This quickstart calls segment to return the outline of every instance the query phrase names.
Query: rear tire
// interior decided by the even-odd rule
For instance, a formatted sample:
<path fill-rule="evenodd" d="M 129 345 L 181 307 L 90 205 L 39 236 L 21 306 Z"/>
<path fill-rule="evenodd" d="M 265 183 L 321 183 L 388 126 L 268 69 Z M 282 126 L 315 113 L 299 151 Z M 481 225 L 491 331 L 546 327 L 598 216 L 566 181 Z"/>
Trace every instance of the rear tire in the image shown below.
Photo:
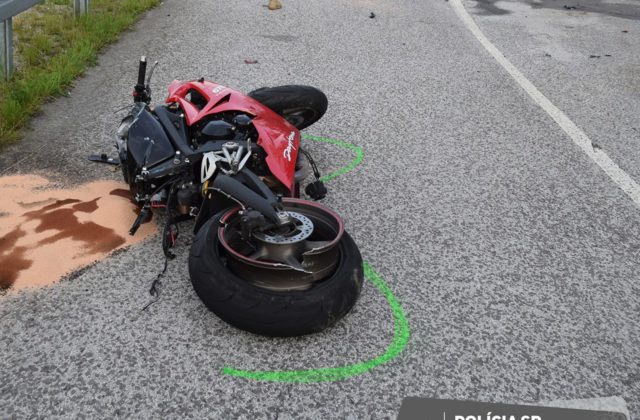
<path fill-rule="evenodd" d="M 296 85 L 287 85 L 283 86 L 260 88 L 249 93 L 248 96 L 258 101 L 283 117 L 298 129 L 301 130 L 311 125 L 320 119 L 326 111 L 328 106 L 328 101 L 326 95 L 318 89 L 310 86 Z"/>
<path fill-rule="evenodd" d="M 337 245 L 340 250 L 340 261 L 334 275 L 315 284 L 308 290 L 283 292 L 268 290 L 251 284 L 233 274 L 226 265 L 226 259 L 217 235 L 219 214 L 208 221 L 198 232 L 191 248 L 189 260 L 189 272 L 194 289 L 206 306 L 223 320 L 236 327 L 253 333 L 271 336 L 297 336 L 322 331 L 346 315 L 354 305 L 361 291 L 364 275 L 361 255 L 352 238 L 345 232 Z"/>

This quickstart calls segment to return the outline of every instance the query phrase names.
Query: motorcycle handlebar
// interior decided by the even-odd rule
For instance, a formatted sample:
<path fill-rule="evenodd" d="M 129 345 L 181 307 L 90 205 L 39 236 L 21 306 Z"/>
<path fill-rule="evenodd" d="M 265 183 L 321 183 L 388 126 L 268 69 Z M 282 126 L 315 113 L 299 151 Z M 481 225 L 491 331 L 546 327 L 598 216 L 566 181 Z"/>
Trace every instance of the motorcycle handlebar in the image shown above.
<path fill-rule="evenodd" d="M 137 84 L 140 86 L 144 86 L 145 82 L 146 72 L 147 63 L 146 58 L 145 56 L 142 56 L 140 60 L 139 67 L 138 76 L 138 80 Z"/>

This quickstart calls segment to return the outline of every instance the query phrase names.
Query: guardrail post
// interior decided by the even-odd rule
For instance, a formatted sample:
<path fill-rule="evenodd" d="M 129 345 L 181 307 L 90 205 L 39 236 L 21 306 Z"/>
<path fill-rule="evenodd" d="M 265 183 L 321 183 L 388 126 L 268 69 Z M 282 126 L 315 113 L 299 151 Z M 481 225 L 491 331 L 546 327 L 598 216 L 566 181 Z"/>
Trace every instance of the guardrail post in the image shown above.
<path fill-rule="evenodd" d="M 74 12 L 75 16 L 79 16 L 88 13 L 90 0 L 74 0 Z"/>
<path fill-rule="evenodd" d="M 0 21 L 0 74 L 4 79 L 8 79 L 10 77 L 13 70 L 12 25 L 12 21 L 11 17 L 3 21 Z"/>

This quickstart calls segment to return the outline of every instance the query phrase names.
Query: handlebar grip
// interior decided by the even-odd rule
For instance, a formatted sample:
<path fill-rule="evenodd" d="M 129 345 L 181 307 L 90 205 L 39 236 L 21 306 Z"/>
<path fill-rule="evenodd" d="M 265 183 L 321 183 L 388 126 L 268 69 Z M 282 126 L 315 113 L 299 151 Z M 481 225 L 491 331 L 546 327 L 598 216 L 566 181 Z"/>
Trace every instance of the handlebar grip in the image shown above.
<path fill-rule="evenodd" d="M 140 60 L 139 67 L 138 76 L 138 80 L 137 84 L 144 87 L 145 81 L 147 64 L 146 57 L 142 56 Z"/>

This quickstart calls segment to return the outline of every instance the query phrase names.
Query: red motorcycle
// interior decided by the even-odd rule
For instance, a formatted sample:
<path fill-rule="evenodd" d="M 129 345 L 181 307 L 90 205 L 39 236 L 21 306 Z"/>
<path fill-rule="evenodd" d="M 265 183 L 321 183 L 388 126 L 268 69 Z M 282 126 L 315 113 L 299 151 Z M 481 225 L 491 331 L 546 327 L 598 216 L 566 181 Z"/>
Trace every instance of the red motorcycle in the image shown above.
<path fill-rule="evenodd" d="M 320 90 L 306 86 L 285 86 L 259 89 L 247 95 L 222 85 L 200 79 L 195 81 L 175 81 L 169 85 L 169 95 L 165 102 L 152 107 L 149 83 L 153 68 L 145 82 L 147 62 L 143 56 L 140 63 L 132 110 L 122 121 L 116 136 L 118 158 L 94 157 L 97 161 L 119 164 L 140 212 L 131 229 L 131 234 L 158 209 L 164 209 L 163 249 L 168 259 L 173 256 L 170 249 L 175 243 L 178 222 L 195 218 L 195 237 L 189 254 L 189 272 L 194 289 L 206 306 L 228 323 L 254 333 L 277 336 L 293 336 L 321 331 L 346 315 L 359 296 L 363 281 L 362 258 L 356 245 L 346 231 L 339 215 L 321 204 L 300 198 L 300 187 L 312 168 L 315 180 L 307 185 L 305 193 L 314 200 L 323 198 L 326 191 L 311 155 L 301 147 L 300 130 L 320 119 L 327 108 L 327 98 Z"/>

